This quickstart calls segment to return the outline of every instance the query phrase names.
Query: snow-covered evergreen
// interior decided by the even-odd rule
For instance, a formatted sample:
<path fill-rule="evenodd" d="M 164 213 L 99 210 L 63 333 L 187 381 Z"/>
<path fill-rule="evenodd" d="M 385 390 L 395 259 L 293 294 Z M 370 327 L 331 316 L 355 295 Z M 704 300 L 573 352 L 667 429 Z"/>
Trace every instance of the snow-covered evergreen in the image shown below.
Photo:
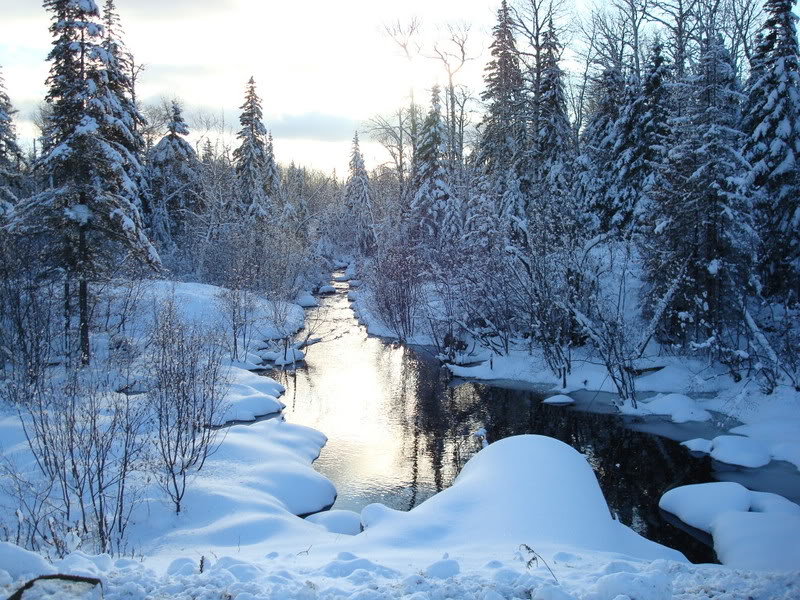
<path fill-rule="evenodd" d="M 267 172 L 269 159 L 274 163 L 274 157 L 268 156 L 267 149 L 267 132 L 262 121 L 263 117 L 262 113 L 261 100 L 257 94 L 254 80 L 252 76 L 247 84 L 244 103 L 241 107 L 240 123 L 241 127 L 237 135 L 240 145 L 234 150 L 233 155 L 236 172 L 240 182 L 240 213 L 246 218 L 267 219 L 271 211 L 273 202 L 270 196 L 272 191 L 270 179 L 272 174 Z"/>
<path fill-rule="evenodd" d="M 0 69 L 0 220 L 10 212 L 11 207 L 18 199 L 18 193 L 22 153 L 18 144 L 13 116 L 15 112 L 5 87 L 4 80 Z"/>
<path fill-rule="evenodd" d="M 658 188 L 663 190 L 665 164 L 673 139 L 670 123 L 669 73 L 660 42 L 656 41 L 653 45 L 644 79 L 641 83 L 633 76 L 629 77 L 625 93 L 625 100 L 615 127 L 613 179 L 605 209 L 609 226 L 622 234 L 644 221 L 650 228 L 657 228 L 650 215 L 653 190 Z"/>
<path fill-rule="evenodd" d="M 704 44 L 703 52 L 693 76 L 689 78 L 690 104 L 675 125 L 678 141 L 669 153 L 666 190 L 655 190 L 650 207 L 650 217 L 656 225 L 655 231 L 643 237 L 646 274 L 651 287 L 644 308 L 651 313 L 678 276 L 680 284 L 664 317 L 662 332 L 672 341 L 701 347 L 719 358 L 731 358 L 739 348 L 733 340 L 742 321 L 743 299 L 751 278 L 756 248 L 756 237 L 753 225 L 750 187 L 744 176 L 748 166 L 739 152 L 745 135 L 740 130 L 740 106 L 743 99 L 730 56 L 720 37 L 712 32 Z"/>
<path fill-rule="evenodd" d="M 355 245 L 363 255 L 368 255 L 374 250 L 375 240 L 375 218 L 373 213 L 372 196 L 368 174 L 365 167 L 359 144 L 358 132 L 354 136 L 351 157 L 349 165 L 350 169 L 348 179 L 345 187 L 344 198 L 350 217 L 350 223 L 354 231 Z"/>
<path fill-rule="evenodd" d="M 791 11 L 795 0 L 767 0 L 764 9 L 767 16 L 754 57 L 748 94 L 747 111 L 744 128 L 748 136 L 744 151 L 752 167 L 751 176 L 758 193 L 758 218 L 761 237 L 761 277 L 766 293 L 797 301 L 800 295 L 800 167 L 797 162 L 800 151 L 800 61 L 796 26 L 797 16 Z"/>
<path fill-rule="evenodd" d="M 440 239 L 442 226 L 451 196 L 450 184 L 444 163 L 445 141 L 446 133 L 441 114 L 440 91 L 438 85 L 432 88 L 431 107 L 422 127 L 415 157 L 415 183 L 416 191 L 411 206 L 411 227 L 424 239 L 434 243 Z"/>
<path fill-rule="evenodd" d="M 492 58 L 487 64 L 484 74 L 485 87 L 480 97 L 486 104 L 486 113 L 480 126 L 481 135 L 477 151 L 476 162 L 497 188 L 497 193 L 502 194 L 506 171 L 511 168 L 520 151 L 518 144 L 523 139 L 522 130 L 524 126 L 523 116 L 525 89 L 520 63 L 520 57 L 516 45 L 513 32 L 513 23 L 507 1 L 503 0 L 497 14 L 497 23 L 493 30 L 493 39 L 490 49 Z"/>
<path fill-rule="evenodd" d="M 186 141 L 185 136 L 189 135 L 189 129 L 183 118 L 180 104 L 174 100 L 170 106 L 170 119 L 167 125 L 167 133 L 151 150 L 148 157 L 148 166 L 152 203 L 147 215 L 150 234 L 159 247 L 171 251 L 179 240 L 185 235 L 188 223 L 194 213 L 200 210 L 197 186 L 199 162 L 194 148 Z"/>

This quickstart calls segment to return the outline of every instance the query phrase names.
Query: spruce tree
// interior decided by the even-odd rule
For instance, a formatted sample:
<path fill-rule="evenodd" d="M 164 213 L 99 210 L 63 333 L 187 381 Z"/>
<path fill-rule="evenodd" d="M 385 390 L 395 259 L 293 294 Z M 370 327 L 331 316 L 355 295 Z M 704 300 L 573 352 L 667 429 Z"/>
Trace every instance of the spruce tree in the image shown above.
<path fill-rule="evenodd" d="M 18 145 L 15 126 L 12 118 L 15 112 L 5 88 L 4 80 L 0 69 L 0 221 L 5 215 L 10 213 L 11 206 L 17 202 L 20 176 L 20 168 L 22 157 L 22 153 Z"/>
<path fill-rule="evenodd" d="M 615 124 L 619 118 L 625 90 L 625 80 L 617 67 L 610 67 L 603 70 L 590 92 L 591 112 L 581 138 L 582 151 L 576 162 L 577 178 L 576 192 L 582 213 L 587 216 L 592 227 L 599 232 L 609 232 L 614 214 L 607 201 L 613 173 L 615 134 Z"/>
<path fill-rule="evenodd" d="M 273 136 L 270 131 L 267 136 L 265 170 L 265 179 L 268 196 L 274 200 L 281 196 L 280 174 L 274 152 Z"/>
<path fill-rule="evenodd" d="M 513 23 L 506 0 L 503 0 L 497 14 L 498 21 L 493 30 L 493 41 L 490 48 L 492 58 L 486 66 L 484 76 L 485 88 L 480 97 L 487 105 L 487 111 L 481 125 L 481 134 L 476 162 L 495 185 L 499 184 L 501 193 L 507 170 L 513 165 L 519 151 L 518 144 L 522 137 L 525 88 L 520 63 L 519 53 L 516 47 L 513 31 Z"/>
<path fill-rule="evenodd" d="M 145 235 L 136 202 L 132 200 L 137 192 L 136 183 L 130 179 L 126 170 L 126 152 L 119 140 L 106 137 L 108 125 L 117 113 L 116 96 L 109 86 L 110 58 L 102 46 L 102 30 L 97 6 L 93 0 L 46 0 L 45 6 L 51 13 L 53 46 L 48 56 L 51 66 L 46 100 L 52 109 L 46 120 L 43 154 L 39 164 L 49 183 L 48 189 L 21 202 L 15 209 L 12 230 L 29 235 L 40 234 L 47 242 L 44 259 L 65 273 L 65 313 L 71 313 L 70 288 L 76 278 L 78 282 L 78 322 L 81 363 L 87 364 L 90 358 L 89 315 L 89 282 L 102 277 L 106 269 L 118 263 L 120 248 L 155 266 L 160 262 L 157 254 Z M 124 123 L 114 123 L 120 132 L 124 132 Z"/>
<path fill-rule="evenodd" d="M 744 128 L 748 136 L 744 149 L 745 156 L 751 164 L 751 179 L 758 192 L 758 221 L 761 240 L 760 263 L 761 277 L 765 293 L 796 302 L 800 297 L 800 168 L 797 161 L 800 154 L 800 63 L 796 25 L 797 17 L 791 12 L 795 0 L 767 0 L 764 10 L 767 15 L 754 58 L 753 73 L 750 82 Z"/>
<path fill-rule="evenodd" d="M 360 150 L 358 134 L 354 133 L 353 146 L 349 166 L 350 170 L 344 193 L 345 204 L 349 213 L 350 225 L 354 229 L 355 245 L 363 255 L 370 255 L 375 247 L 374 217 L 372 203 L 372 197 L 369 180 L 362 155 Z"/>
<path fill-rule="evenodd" d="M 426 240 L 432 247 L 441 239 L 441 229 L 451 194 L 443 159 L 445 150 L 445 129 L 442 120 L 438 84 L 432 88 L 431 108 L 422 126 L 415 161 L 415 184 L 416 191 L 411 207 L 412 220 L 411 227 L 422 240 Z"/>
<path fill-rule="evenodd" d="M 236 137 L 241 143 L 233 152 L 234 163 L 240 184 L 241 206 L 241 214 L 246 217 L 262 220 L 267 219 L 271 211 L 272 202 L 269 195 L 267 176 L 267 131 L 263 124 L 261 101 L 256 92 L 255 82 L 252 76 L 248 81 L 240 117 L 241 128 Z"/>
<path fill-rule="evenodd" d="M 636 77 L 631 77 L 626 85 L 625 100 L 615 127 L 614 160 L 614 177 L 608 193 L 607 207 L 609 227 L 622 235 L 627 235 L 639 225 L 654 226 L 648 215 L 652 201 L 652 193 L 655 188 L 664 189 L 664 172 L 668 154 L 673 138 L 670 121 L 670 94 L 668 86 L 669 70 L 663 55 L 661 43 L 657 40 L 652 46 L 644 81 L 640 84 Z"/>
<path fill-rule="evenodd" d="M 170 118 L 167 124 L 167 133 L 150 151 L 148 164 L 150 187 L 153 199 L 151 210 L 148 215 L 148 224 L 154 241 L 163 249 L 171 251 L 185 242 L 191 215 L 200 211 L 198 196 L 199 162 L 194 149 L 183 137 L 189 135 L 189 130 L 183 118 L 181 108 L 177 100 L 170 103 Z"/>
<path fill-rule="evenodd" d="M 101 45 L 105 53 L 107 84 L 107 103 L 111 110 L 111 114 L 107 115 L 102 125 L 104 137 L 116 143 L 122 154 L 124 169 L 134 187 L 126 191 L 130 200 L 141 209 L 149 203 L 149 191 L 145 169 L 143 165 L 145 143 L 141 133 L 146 122 L 136 105 L 132 75 L 134 67 L 132 54 L 126 47 L 122 39 L 122 31 L 114 0 L 105 0 L 103 12 L 103 37 Z"/>
<path fill-rule="evenodd" d="M 666 189 L 654 192 L 651 215 L 656 230 L 645 241 L 645 269 L 650 288 L 645 312 L 651 312 L 679 276 L 679 285 L 664 316 L 662 334 L 673 343 L 692 344 L 723 360 L 733 357 L 738 349 L 728 336 L 735 335 L 742 320 L 742 297 L 749 284 L 755 257 L 755 240 L 750 189 L 742 175 L 748 171 L 739 149 L 745 138 L 740 128 L 742 95 L 732 60 L 719 35 L 712 34 L 703 44 L 703 53 L 692 76 L 688 78 L 690 101 L 678 130 L 678 141 L 670 152 Z"/>

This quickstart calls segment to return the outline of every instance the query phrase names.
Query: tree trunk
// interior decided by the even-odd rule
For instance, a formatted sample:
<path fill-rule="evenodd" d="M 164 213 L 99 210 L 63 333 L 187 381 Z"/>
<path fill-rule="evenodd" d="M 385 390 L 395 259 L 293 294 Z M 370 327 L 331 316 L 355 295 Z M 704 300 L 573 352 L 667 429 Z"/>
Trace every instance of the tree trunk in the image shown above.
<path fill-rule="evenodd" d="M 88 284 L 85 273 L 87 267 L 88 257 L 88 253 L 85 228 L 81 228 L 79 235 L 79 254 L 83 273 L 79 281 L 79 324 L 80 344 L 81 366 L 89 365 L 90 361 L 89 315 Z"/>

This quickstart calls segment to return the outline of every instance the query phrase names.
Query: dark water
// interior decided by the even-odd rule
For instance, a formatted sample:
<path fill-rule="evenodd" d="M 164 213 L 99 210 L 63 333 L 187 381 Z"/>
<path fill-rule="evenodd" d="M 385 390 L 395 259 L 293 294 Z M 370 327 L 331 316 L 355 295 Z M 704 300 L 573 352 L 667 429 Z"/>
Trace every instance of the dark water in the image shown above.
<path fill-rule="evenodd" d="M 271 373 L 287 386 L 285 418 L 290 422 L 311 426 L 325 433 L 329 439 L 314 467 L 334 482 L 339 493 L 334 508 L 358 510 L 377 501 L 396 509 L 407 510 L 452 484 L 463 463 L 480 448 L 471 433 L 483 426 L 490 441 L 527 432 L 559 438 L 584 454 L 593 467 L 613 515 L 645 537 L 680 550 L 693 562 L 714 562 L 713 550 L 682 529 L 668 523 L 658 509 L 658 500 L 665 491 L 674 486 L 714 480 L 710 458 L 693 456 L 676 441 L 630 428 L 620 416 L 541 404 L 544 395 L 534 391 L 491 386 L 468 382 L 448 381 L 436 360 L 423 348 L 407 348 L 371 337 L 356 323 L 344 292 L 346 284 L 336 284 L 342 292 L 322 300 L 322 306 L 307 313 L 308 325 L 327 341 L 308 348 L 306 365 L 293 373 Z"/>

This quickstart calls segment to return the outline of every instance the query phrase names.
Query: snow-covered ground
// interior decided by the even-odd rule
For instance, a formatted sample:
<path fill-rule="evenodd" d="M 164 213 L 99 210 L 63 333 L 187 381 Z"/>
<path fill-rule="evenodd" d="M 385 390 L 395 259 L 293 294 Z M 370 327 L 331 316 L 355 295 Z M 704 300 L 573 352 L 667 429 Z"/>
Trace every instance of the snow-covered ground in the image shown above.
<path fill-rule="evenodd" d="M 612 518 L 591 468 L 583 456 L 565 444 L 542 436 L 518 436 L 491 443 L 469 461 L 453 485 L 405 514 L 374 503 L 358 513 L 347 511 L 317 512 L 332 504 L 336 493 L 331 483 L 313 470 L 312 464 L 326 440 L 322 433 L 276 419 L 229 427 L 222 443 L 193 482 L 179 515 L 153 492 L 137 508 L 130 527 L 130 557 L 89 556 L 78 549 L 53 565 L 9 543 L 0 544 L 0 590 L 10 593 L 30 577 L 42 573 L 62 572 L 100 577 L 106 599 L 207 598 L 250 600 L 273 598 L 351 598 L 355 600 L 449 598 L 492 600 L 504 598 L 535 598 L 541 600 L 657 600 L 701 598 L 800 598 L 800 563 L 758 560 L 764 538 L 740 537 L 762 528 L 756 521 L 766 515 L 769 528 L 780 528 L 778 519 L 793 518 L 792 510 L 765 495 L 748 495 L 748 500 L 702 520 L 733 564 L 755 570 L 740 570 L 718 565 L 691 565 L 678 552 L 645 539 Z M 248 371 L 248 359 L 232 367 L 229 417 L 243 420 L 280 406 L 281 385 Z M 720 398 L 691 400 L 692 386 L 670 385 L 665 381 L 649 387 L 672 396 L 655 397 L 652 413 L 670 415 L 675 421 L 704 418 L 704 410 L 720 410 Z M 178 285 L 175 292 L 186 295 L 181 305 L 193 316 L 211 309 L 212 290 Z M 23 453 L 25 442 L 16 416 L 8 413 L 0 422 L 4 453 Z M 771 420 L 759 421 L 755 410 L 747 432 L 771 452 L 776 448 L 765 440 L 775 434 L 776 410 Z M 513 360 L 494 357 L 491 372 L 509 374 Z M 680 499 L 674 513 L 686 516 L 695 498 Z M 571 383 L 576 389 L 587 386 L 573 376 Z M 305 520 L 296 515 L 318 513 Z M 793 427 L 784 423 L 788 438 Z"/>
<path fill-rule="evenodd" d="M 186 513 L 169 524 L 156 519 L 151 528 L 162 530 L 161 543 L 140 559 L 89 556 L 77 551 L 52 565 L 11 544 L 0 544 L 0 589 L 9 592 L 27 578 L 40 573 L 66 572 L 101 578 L 106 599 L 193 598 L 231 598 L 241 600 L 280 598 L 422 599 L 426 598 L 584 600 L 699 598 L 791 599 L 800 594 L 800 572 L 739 571 L 718 565 L 689 565 L 678 552 L 648 541 L 611 518 L 593 473 L 585 458 L 563 443 L 541 436 L 519 436 L 492 443 L 469 461 L 453 486 L 405 514 L 375 504 L 360 513 L 365 530 L 358 535 L 332 534 L 321 525 L 293 516 L 285 507 L 320 490 L 284 495 L 280 505 L 273 500 L 297 487 L 290 477 L 281 481 L 269 474 L 305 444 L 306 458 L 315 450 L 308 437 L 276 421 L 262 424 L 282 432 L 273 462 L 261 464 L 260 438 L 275 431 L 258 431 L 235 443 L 224 465 L 243 462 L 246 470 L 206 476 L 200 493 L 208 496 L 201 509 Z M 251 469 L 248 483 L 237 482 Z"/>

